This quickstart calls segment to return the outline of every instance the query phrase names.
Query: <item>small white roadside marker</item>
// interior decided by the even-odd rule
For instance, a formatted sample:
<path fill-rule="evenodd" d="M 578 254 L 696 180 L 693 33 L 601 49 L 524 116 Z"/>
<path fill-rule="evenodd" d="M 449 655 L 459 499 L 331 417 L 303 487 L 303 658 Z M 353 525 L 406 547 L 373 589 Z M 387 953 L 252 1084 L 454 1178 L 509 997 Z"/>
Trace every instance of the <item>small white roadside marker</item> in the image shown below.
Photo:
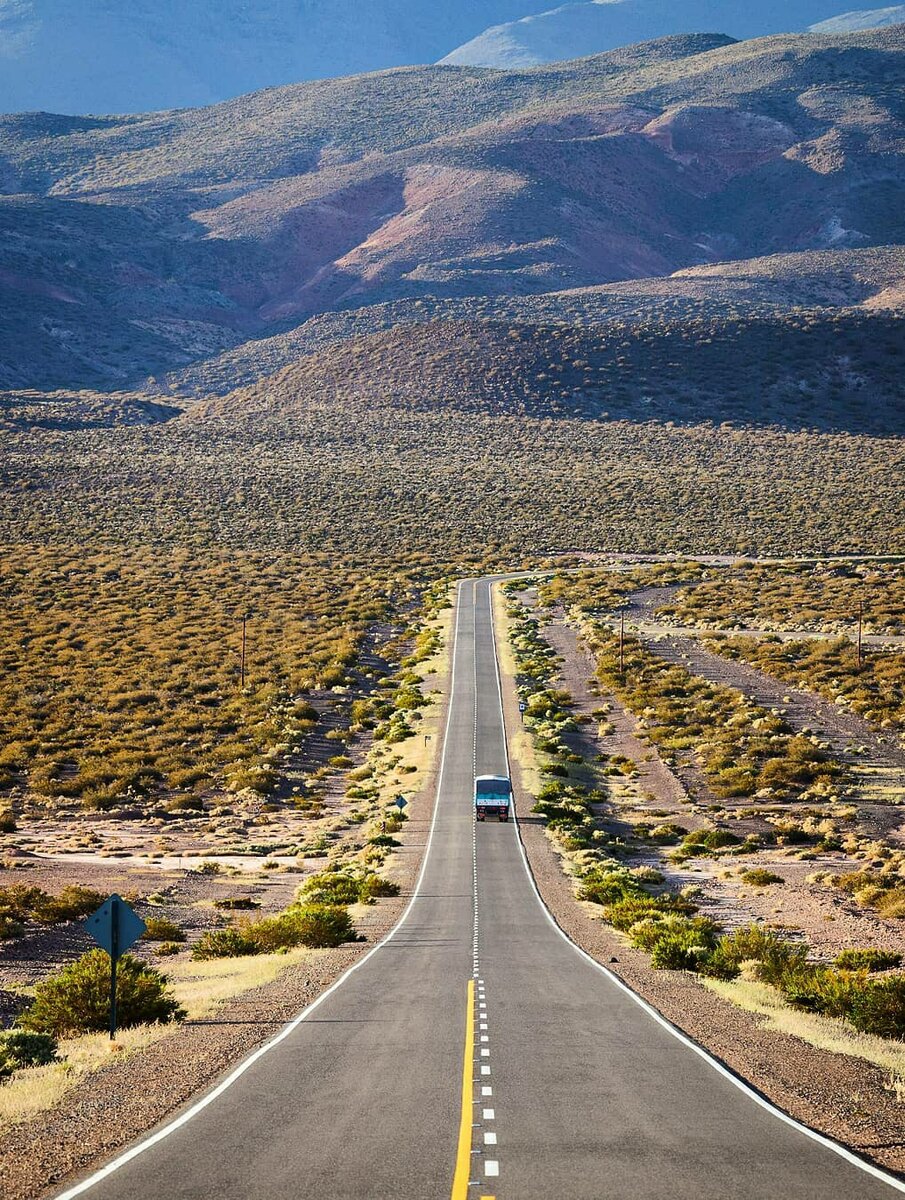
<path fill-rule="evenodd" d="M 485 1176 L 499 1176 L 499 1163 L 495 1160 L 485 1160 Z"/>
<path fill-rule="evenodd" d="M 484 1145 L 497 1145 L 497 1136 L 495 1132 L 489 1131 L 484 1133 Z"/>

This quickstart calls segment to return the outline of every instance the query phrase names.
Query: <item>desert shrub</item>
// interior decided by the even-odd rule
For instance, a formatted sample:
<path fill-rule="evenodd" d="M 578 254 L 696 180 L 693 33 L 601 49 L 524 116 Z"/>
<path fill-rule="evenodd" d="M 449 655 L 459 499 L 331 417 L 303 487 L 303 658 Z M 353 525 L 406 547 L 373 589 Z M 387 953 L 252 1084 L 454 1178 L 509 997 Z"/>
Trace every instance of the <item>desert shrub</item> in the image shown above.
<path fill-rule="evenodd" d="M 79 885 L 68 885 L 58 895 L 50 897 L 34 909 L 36 918 L 43 923 L 52 924 L 74 920 L 90 915 L 108 898 L 105 894 Z"/>
<path fill-rule="evenodd" d="M 142 937 L 146 940 L 164 942 L 182 942 L 186 941 L 186 935 L 179 925 L 166 917 L 158 916 L 149 916 L 146 920 L 146 928 Z"/>
<path fill-rule="evenodd" d="M 690 849 L 695 850 L 699 847 L 710 850 L 719 849 L 738 844 L 740 840 L 737 836 L 726 830 L 717 829 L 694 831 L 686 834 L 682 841 L 682 845 Z"/>
<path fill-rule="evenodd" d="M 870 980 L 863 986 L 858 988 L 853 997 L 851 1009 L 846 1015 L 851 1023 L 862 1032 L 885 1038 L 905 1039 L 905 976 L 897 976 L 876 980 Z"/>
<path fill-rule="evenodd" d="M 362 881 L 359 891 L 359 898 L 361 902 L 368 903 L 378 898 L 394 897 L 399 895 L 400 891 L 399 885 L 393 881 L 381 877 L 375 874 L 370 874 Z"/>
<path fill-rule="evenodd" d="M 675 845 L 681 841 L 688 831 L 680 825 L 673 823 L 665 823 L 654 827 L 647 834 L 648 839 L 658 845 Z"/>
<path fill-rule="evenodd" d="M 689 919 L 674 916 L 671 920 L 664 922 L 662 935 L 654 941 L 651 951 L 651 965 L 657 969 L 673 969 L 696 970 L 700 964 L 716 947 L 719 928 L 712 920 L 700 917 Z"/>
<path fill-rule="evenodd" d="M 330 905 L 349 905 L 359 902 L 361 883 L 361 878 L 337 871 L 326 871 L 314 875 L 303 884 L 300 890 L 300 898 L 308 902 Z"/>
<path fill-rule="evenodd" d="M 0 889 L 0 914 L 19 922 L 32 918 L 36 910 L 50 901 L 51 897 L 39 887 L 22 884 L 14 884 Z"/>
<path fill-rule="evenodd" d="M 851 948 L 843 951 L 834 959 L 834 964 L 837 968 L 845 970 L 865 970 L 869 972 L 882 971 L 895 968 L 901 965 L 902 955 L 896 952 L 867 948 Z"/>
<path fill-rule="evenodd" d="M 9 811 L 0 812 L 0 834 L 7 834 L 16 832 L 17 826 L 16 820 L 14 814 Z"/>
<path fill-rule="evenodd" d="M 345 907 L 314 904 L 300 905 L 294 917 L 299 930 L 301 944 L 313 948 L 323 948 L 336 947 L 354 938 L 354 928 L 348 913 Z"/>
<path fill-rule="evenodd" d="M 223 910 L 252 910 L 260 907 L 260 903 L 249 897 L 228 897 L 214 900 L 214 907 Z"/>
<path fill-rule="evenodd" d="M 202 961 L 218 958 L 239 957 L 257 953 L 255 943 L 246 933 L 234 928 L 205 931 L 192 948 L 192 959 Z"/>
<path fill-rule="evenodd" d="M 14 1029 L 0 1035 L 0 1078 L 5 1073 L 22 1068 L 47 1065 L 57 1060 L 58 1045 L 56 1037 L 52 1033 L 31 1031 L 24 1029 Z"/>
<path fill-rule="evenodd" d="M 742 872 L 741 878 L 743 882 L 751 886 L 762 887 L 775 884 L 780 884 L 784 882 L 783 877 L 766 869 L 756 868 Z"/>
<path fill-rule="evenodd" d="M 21 936 L 24 932 L 24 925 L 13 917 L 6 913 L 0 912 L 0 941 L 5 940 L 9 940 Z"/>
<path fill-rule="evenodd" d="M 845 1018 L 851 1015 L 858 994 L 866 986 L 866 972 L 848 972 L 802 964 L 780 974 L 776 983 L 783 995 L 793 1007 L 832 1017 Z"/>
<path fill-rule="evenodd" d="M 741 965 L 731 954 L 724 951 L 722 943 L 723 939 L 720 939 L 715 948 L 709 953 L 701 958 L 696 968 L 699 973 L 708 977 L 721 980 L 731 980 L 737 978 L 741 972 Z"/>
<path fill-rule="evenodd" d="M 192 869 L 196 873 L 205 876 L 213 876 L 221 874 L 223 870 L 222 864 L 214 860 L 204 860 Z"/>
<path fill-rule="evenodd" d="M 696 906 L 690 902 L 674 896 L 654 897 L 649 895 L 625 897 L 604 908 L 604 918 L 618 930 L 625 932 L 631 929 L 636 923 L 668 914 L 690 915 L 696 911 Z"/>
<path fill-rule="evenodd" d="M 283 913 L 256 921 L 242 926 L 240 932 L 242 937 L 252 944 L 251 953 L 270 953 L 295 947 L 302 944 L 302 932 L 294 911 L 290 909 Z"/>
<path fill-rule="evenodd" d="M 109 1023 L 110 958 L 102 949 L 89 952 L 37 985 L 33 1002 L 17 1022 L 22 1029 L 62 1036 L 105 1030 Z M 130 954 L 119 959 L 117 978 L 117 1010 L 119 1027 L 127 1027 L 146 1023 L 178 1021 L 185 1015 L 177 1001 L 167 994 L 167 978 Z"/>
<path fill-rule="evenodd" d="M 634 898 L 642 898 L 650 896 L 642 883 L 625 868 L 617 866 L 601 866 L 590 871 L 583 877 L 578 892 L 578 898 L 603 905 L 614 904 L 619 901 Z"/>
<path fill-rule="evenodd" d="M 396 896 L 400 893 L 398 885 L 371 872 L 360 874 L 352 874 L 341 871 L 326 871 L 312 876 L 300 889 L 299 899 L 305 902 L 333 905 L 348 905 L 356 903 L 370 903 L 378 897 Z"/>
<path fill-rule="evenodd" d="M 805 946 L 793 943 L 758 925 L 753 924 L 736 930 L 720 939 L 719 946 L 720 962 L 740 968 L 746 961 L 755 963 L 757 977 L 766 983 L 779 984 L 785 975 L 804 967 L 807 957 L 807 950 Z"/>

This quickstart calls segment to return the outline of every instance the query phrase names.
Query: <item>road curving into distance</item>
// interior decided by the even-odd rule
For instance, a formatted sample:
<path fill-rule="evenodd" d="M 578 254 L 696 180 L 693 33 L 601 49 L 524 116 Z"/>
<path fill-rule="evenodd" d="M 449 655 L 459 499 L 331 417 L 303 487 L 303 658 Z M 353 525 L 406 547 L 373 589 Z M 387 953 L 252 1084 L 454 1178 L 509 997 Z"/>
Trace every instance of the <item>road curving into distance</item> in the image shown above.
<path fill-rule="evenodd" d="M 570 1200 L 885 1200 L 905 1193 L 905 1185 L 788 1120 L 719 1066 L 565 938 L 540 901 L 524 858 L 516 824 L 473 823 L 471 790 L 474 774 L 509 773 L 488 579 L 459 586 L 451 694 L 433 824 L 416 893 L 396 929 L 268 1044 L 247 1059 L 205 1097 L 61 1196 L 113 1200 Z"/>

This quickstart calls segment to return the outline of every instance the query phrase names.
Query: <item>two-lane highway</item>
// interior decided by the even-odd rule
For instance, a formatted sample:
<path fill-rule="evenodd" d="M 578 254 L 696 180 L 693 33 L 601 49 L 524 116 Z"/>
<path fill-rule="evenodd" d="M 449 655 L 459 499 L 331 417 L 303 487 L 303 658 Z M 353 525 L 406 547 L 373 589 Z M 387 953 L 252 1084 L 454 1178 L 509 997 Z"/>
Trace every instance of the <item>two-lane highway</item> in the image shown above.
<path fill-rule="evenodd" d="M 367 1197 L 376 1200 L 550 1200 L 887 1200 L 905 1187 L 861 1166 L 771 1110 L 683 1039 L 562 936 L 534 891 L 515 823 L 473 825 L 471 792 L 474 774 L 508 772 L 489 581 L 467 582 L 459 588 L 450 704 L 433 826 L 417 891 L 397 930 L 274 1041 L 204 1100 L 96 1175 L 65 1192 L 105 1200 L 314 1200 Z"/>

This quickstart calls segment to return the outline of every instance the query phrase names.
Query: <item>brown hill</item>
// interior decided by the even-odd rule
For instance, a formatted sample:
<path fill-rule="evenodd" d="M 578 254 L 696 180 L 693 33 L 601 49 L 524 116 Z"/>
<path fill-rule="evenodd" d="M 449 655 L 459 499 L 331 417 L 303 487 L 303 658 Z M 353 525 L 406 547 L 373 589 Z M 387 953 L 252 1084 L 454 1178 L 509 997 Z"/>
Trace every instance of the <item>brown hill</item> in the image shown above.
<path fill-rule="evenodd" d="M 892 246 L 786 254 L 691 268 L 670 275 L 529 296 L 457 297 L 397 301 L 317 315 L 293 330 L 266 338 L 254 339 L 170 374 L 166 384 L 173 395 L 186 398 L 225 394 L 267 376 L 328 345 L 395 327 L 435 321 L 482 321 L 520 325 L 605 326 L 620 329 L 627 325 L 651 328 L 705 320 L 734 320 L 744 317 L 780 320 L 792 309 L 827 310 L 905 311 L 905 246 Z"/>
<path fill-rule="evenodd" d="M 898 381 L 905 364 L 905 318 L 895 315 L 872 316 L 847 310 L 836 314 L 802 312 L 777 318 L 703 318 L 663 324 L 578 328 L 466 321 L 433 321 L 352 338 L 321 349 L 266 380 L 191 407 L 183 419 L 191 423 L 230 416 L 244 422 L 304 419 L 315 413 L 367 413 L 467 412 L 492 416 L 676 422 L 690 424 L 723 422 L 828 431 L 895 433 L 905 429 L 905 397 Z"/>
<path fill-rule="evenodd" d="M 905 31 L 896 28 L 841 37 L 787 36 L 740 43 L 721 37 L 670 38 L 572 63 L 510 74 L 449 67 L 417 68 L 267 91 L 208 109 L 128 118 L 11 117 L 0 122 L 0 238 L 0 384 L 10 387 L 123 387 L 209 358 L 249 340 L 287 331 L 315 314 L 385 302 L 525 296 L 671 273 L 727 259 L 902 242 L 905 191 L 897 81 L 902 77 Z"/>

